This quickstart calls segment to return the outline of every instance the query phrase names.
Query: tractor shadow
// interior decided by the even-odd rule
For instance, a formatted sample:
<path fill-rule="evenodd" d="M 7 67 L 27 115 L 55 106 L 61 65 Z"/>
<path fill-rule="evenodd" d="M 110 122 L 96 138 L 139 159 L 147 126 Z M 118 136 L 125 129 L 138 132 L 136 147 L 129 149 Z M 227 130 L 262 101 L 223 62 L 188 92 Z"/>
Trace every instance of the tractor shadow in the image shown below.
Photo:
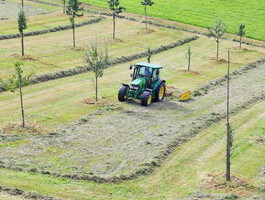
<path fill-rule="evenodd" d="M 150 106 L 146 107 L 141 105 L 141 101 L 139 100 L 132 99 L 128 99 L 127 102 L 129 105 L 133 106 L 133 110 L 141 111 L 144 112 L 157 111 L 161 112 L 162 111 L 167 112 L 170 114 L 171 111 L 176 112 L 174 111 L 178 111 L 182 113 L 189 113 L 193 112 L 193 110 L 189 108 L 188 104 L 174 100 L 166 98 L 165 98 L 163 102 L 152 102 Z"/>

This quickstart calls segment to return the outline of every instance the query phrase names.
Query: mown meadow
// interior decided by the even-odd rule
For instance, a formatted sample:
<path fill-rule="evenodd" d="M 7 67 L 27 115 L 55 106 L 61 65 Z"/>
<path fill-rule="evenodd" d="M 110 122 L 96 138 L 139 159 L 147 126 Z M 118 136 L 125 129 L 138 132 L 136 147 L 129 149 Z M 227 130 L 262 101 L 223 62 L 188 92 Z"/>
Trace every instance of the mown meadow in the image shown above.
<path fill-rule="evenodd" d="M 22 189 L 27 192 L 34 191 L 38 193 L 65 199 L 171 199 L 187 197 L 198 190 L 207 193 L 233 193 L 247 198 L 257 194 L 264 195 L 264 191 L 260 190 L 258 177 L 259 167 L 263 165 L 264 149 L 264 101 L 260 101 L 231 116 L 231 122 L 236 131 L 232 161 L 232 175 L 241 179 L 232 179 L 231 188 L 224 182 L 225 162 L 225 120 L 216 123 L 203 130 L 184 144 L 176 148 L 174 152 L 149 176 L 142 176 L 136 179 L 115 184 L 88 182 L 50 176 L 32 172 L 21 172 L 8 169 L 0 168 L 0 186 Z M 19 93 L 4 92 L 0 94 L 0 128 L 4 130 L 6 135 L 16 134 L 29 136 L 38 134 L 43 135 L 53 133 L 55 129 L 99 109 L 113 105 L 123 108 L 135 106 L 129 103 L 122 104 L 117 101 L 117 94 L 121 83 L 129 83 L 131 78 L 128 67 L 134 63 L 146 61 L 146 57 L 110 67 L 104 71 L 104 76 L 99 79 L 99 103 L 94 102 L 95 91 L 92 82 L 95 75 L 91 72 L 30 85 L 23 88 L 24 102 L 26 118 L 26 129 L 17 126 L 21 123 L 21 117 L 19 99 Z M 76 49 L 72 48 L 72 31 L 68 30 L 29 37 L 25 37 L 25 48 L 26 56 L 22 58 L 21 54 L 20 38 L 5 40 L 0 40 L 0 76 L 4 81 L 14 70 L 13 63 L 18 59 L 23 59 L 25 75 L 33 71 L 36 75 L 72 68 L 78 65 L 84 65 L 83 54 L 86 45 L 97 36 L 100 42 L 106 41 L 109 48 L 110 57 L 115 58 L 144 51 L 150 46 L 152 48 L 174 42 L 194 34 L 186 32 L 149 25 L 149 31 L 145 32 L 143 23 L 130 21 L 123 19 L 117 19 L 116 26 L 117 39 L 112 40 L 112 18 L 104 16 L 105 20 L 76 29 Z M 215 61 L 216 45 L 215 41 L 199 34 L 199 39 L 152 56 L 151 62 L 164 66 L 161 75 L 169 85 L 184 91 L 189 90 L 193 91 L 201 85 L 227 74 L 227 51 L 231 49 L 231 71 L 260 58 L 265 55 L 265 48 L 244 45 L 241 50 L 238 43 L 227 40 L 221 40 L 220 47 L 220 61 Z M 260 16 L 264 11 L 262 1 L 236 1 L 227 6 L 219 0 L 213 1 L 183 1 L 166 3 L 161 0 L 148 10 L 148 15 L 203 27 L 207 23 L 213 22 L 218 15 L 229 24 L 228 32 L 233 33 L 238 21 L 247 23 L 247 37 L 265 40 L 263 22 Z M 30 17 L 27 31 L 36 30 L 69 24 L 69 17 L 62 14 L 61 9 L 56 8 L 57 12 L 50 13 L 45 15 Z M 16 19 L 10 19 L 6 21 L 0 21 L 0 34 L 16 33 Z M 120 0 L 126 7 L 128 12 L 143 14 L 143 8 L 137 0 L 128 1 Z M 23 145 L 23 141 L 9 142 L 1 141 L 0 148 L 14 148 Z M 189 45 L 192 49 L 191 71 L 187 72 L 187 60 L 184 56 Z M 95 0 L 83 0 L 89 3 L 107 8 L 107 1 Z M 83 17 L 77 18 L 78 22 L 99 16 L 86 13 Z M 0 199 L 20 199 L 7 194 L 0 192 Z M 42 1 L 61 3 L 59 1 L 47 0 Z M 175 14 L 175 9 L 183 14 Z M 230 25 L 227 20 L 233 20 Z"/>

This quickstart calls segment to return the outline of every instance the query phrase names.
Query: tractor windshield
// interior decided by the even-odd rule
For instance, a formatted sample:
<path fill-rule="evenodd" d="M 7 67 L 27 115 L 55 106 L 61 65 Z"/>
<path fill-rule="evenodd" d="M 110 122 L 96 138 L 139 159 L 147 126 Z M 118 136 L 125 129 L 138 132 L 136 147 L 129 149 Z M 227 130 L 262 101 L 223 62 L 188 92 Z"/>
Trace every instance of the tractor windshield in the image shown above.
<path fill-rule="evenodd" d="M 142 66 L 138 66 L 137 69 L 135 78 L 140 78 L 151 77 L 152 73 L 152 69 L 148 67 Z"/>

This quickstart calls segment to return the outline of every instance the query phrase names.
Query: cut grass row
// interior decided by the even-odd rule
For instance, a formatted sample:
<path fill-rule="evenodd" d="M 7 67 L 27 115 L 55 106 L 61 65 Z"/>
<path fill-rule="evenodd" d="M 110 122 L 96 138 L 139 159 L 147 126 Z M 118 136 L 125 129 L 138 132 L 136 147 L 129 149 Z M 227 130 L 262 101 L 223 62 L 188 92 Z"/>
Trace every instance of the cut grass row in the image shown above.
<path fill-rule="evenodd" d="M 87 105 L 83 103 L 83 99 L 94 96 L 94 89 L 91 80 L 93 77 L 93 72 L 88 72 L 83 74 L 28 86 L 23 89 L 24 93 L 24 99 L 26 115 L 31 122 L 37 122 L 44 126 L 51 127 L 62 123 L 66 123 L 73 119 L 77 119 L 86 114 L 104 105 L 101 104 L 97 105 Z M 207 37 L 189 43 L 193 48 L 194 56 L 192 60 L 191 72 L 187 72 L 187 61 L 184 56 L 187 44 L 153 56 L 152 62 L 164 66 L 161 77 L 166 80 L 168 85 L 177 87 L 183 90 L 192 90 L 198 87 L 198 85 L 204 84 L 225 74 L 226 72 L 227 64 L 222 62 L 217 62 L 211 59 L 215 51 L 214 41 L 209 42 Z M 107 97 L 109 102 L 113 103 L 117 102 L 117 92 L 121 83 L 129 83 L 130 80 L 128 67 L 132 62 L 115 66 L 108 69 L 104 72 L 104 76 L 99 81 L 99 93 L 100 97 Z M 6 92 L 1 94 L 0 111 L 0 124 L 4 126 L 12 122 L 20 120 L 19 101 L 19 95 L 15 93 Z M 223 49 L 232 48 L 231 70 L 255 60 L 264 54 L 255 50 L 244 51 L 232 46 L 229 41 L 223 41 Z M 226 59 L 226 51 L 222 51 L 221 57 Z M 133 63 L 145 60 L 139 59 Z"/>
<path fill-rule="evenodd" d="M 229 26 L 227 32 L 234 34 L 237 27 L 238 23 L 246 23 L 246 37 L 260 40 L 265 41 L 265 30 L 263 22 L 265 21 L 265 6 L 262 0 L 256 1 L 253 0 L 251 1 L 240 0 L 225 2 L 221 0 L 212 1 L 204 0 L 203 1 L 191 0 L 187 1 L 183 0 L 179 1 L 175 0 L 168 1 L 164 0 L 154 1 L 155 3 L 152 7 L 148 7 L 147 10 L 149 16 L 175 21 L 183 23 L 197 26 L 204 27 L 213 23 L 215 19 L 220 18 L 224 20 Z M 137 0 L 125 1 L 127 0 L 121 0 L 121 5 L 126 7 L 126 11 L 129 12 L 141 14 L 144 15 L 144 9 L 141 5 L 141 1 Z M 91 4 L 97 6 L 108 8 L 108 3 L 104 0 L 83 0 L 83 2 Z"/>
<path fill-rule="evenodd" d="M 149 45 L 152 48 L 174 42 L 187 36 L 191 36 L 191 34 L 186 34 L 180 31 L 168 30 L 164 28 L 152 27 L 153 30 L 149 33 L 146 33 L 139 24 L 138 22 L 131 22 L 123 19 L 117 20 L 117 31 L 116 35 L 120 39 L 112 40 L 112 23 L 110 18 L 100 23 L 85 26 L 76 29 L 76 40 L 77 48 L 73 49 L 72 46 L 72 30 L 68 30 L 36 36 L 28 37 L 25 38 L 25 49 L 24 66 L 25 72 L 29 72 L 33 70 L 38 74 L 72 68 L 79 65 L 80 66 L 84 65 L 83 60 L 83 51 L 86 45 L 97 36 L 100 41 L 106 41 L 108 45 L 110 56 L 112 58 L 129 55 L 146 50 Z M 21 46 L 20 38 L 14 39 L 0 41 L 1 48 L 0 61 L 0 78 L 4 79 L 9 74 L 14 62 L 17 60 L 20 54 Z"/>
<path fill-rule="evenodd" d="M 265 191 L 258 193 L 260 183 L 256 177 L 259 172 L 258 170 L 264 163 L 262 158 L 265 156 L 265 147 L 260 141 L 265 138 L 264 131 L 265 116 L 263 111 L 265 108 L 265 102 L 261 101 L 236 114 L 231 116 L 231 124 L 235 129 L 236 134 L 234 140 L 234 153 L 232 157 L 231 174 L 239 178 L 245 184 L 237 185 L 232 177 L 233 187 L 226 187 L 223 175 L 225 171 L 225 140 L 226 134 L 225 119 L 204 130 L 188 142 L 178 147 L 154 173 L 147 177 L 142 177 L 137 179 L 116 184 L 99 184 L 92 182 L 70 180 L 63 178 L 56 178 L 46 175 L 42 175 L 33 173 L 17 172 L 5 169 L 1 169 L 0 185 L 13 188 L 15 187 L 27 191 L 34 191 L 38 193 L 65 199 L 134 199 L 163 199 L 182 198 L 190 195 L 198 190 L 207 193 L 233 193 L 240 196 L 251 197 L 257 194 L 263 196 Z M 216 182 L 211 183 L 211 177 L 214 177 Z"/>

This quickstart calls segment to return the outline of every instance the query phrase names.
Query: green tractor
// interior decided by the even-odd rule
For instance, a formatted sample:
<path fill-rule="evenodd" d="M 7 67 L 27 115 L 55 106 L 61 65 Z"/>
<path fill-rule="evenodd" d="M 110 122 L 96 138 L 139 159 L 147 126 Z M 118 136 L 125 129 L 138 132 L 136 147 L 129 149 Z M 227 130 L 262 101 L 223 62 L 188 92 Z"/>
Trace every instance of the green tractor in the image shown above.
<path fill-rule="evenodd" d="M 166 81 L 160 78 L 160 69 L 164 68 L 163 67 L 158 65 L 148 63 L 144 63 L 142 62 L 135 65 L 134 66 L 134 70 L 132 75 L 131 73 L 132 80 L 131 85 L 123 84 L 120 88 L 118 94 L 118 98 L 120 102 L 125 101 L 129 98 L 140 99 L 141 101 L 141 105 L 144 106 L 149 106 L 153 100 L 157 102 L 162 102 L 165 96 L 166 87 L 165 82 L 166 84 Z M 133 67 L 131 64 L 130 69 L 131 71 Z"/>

